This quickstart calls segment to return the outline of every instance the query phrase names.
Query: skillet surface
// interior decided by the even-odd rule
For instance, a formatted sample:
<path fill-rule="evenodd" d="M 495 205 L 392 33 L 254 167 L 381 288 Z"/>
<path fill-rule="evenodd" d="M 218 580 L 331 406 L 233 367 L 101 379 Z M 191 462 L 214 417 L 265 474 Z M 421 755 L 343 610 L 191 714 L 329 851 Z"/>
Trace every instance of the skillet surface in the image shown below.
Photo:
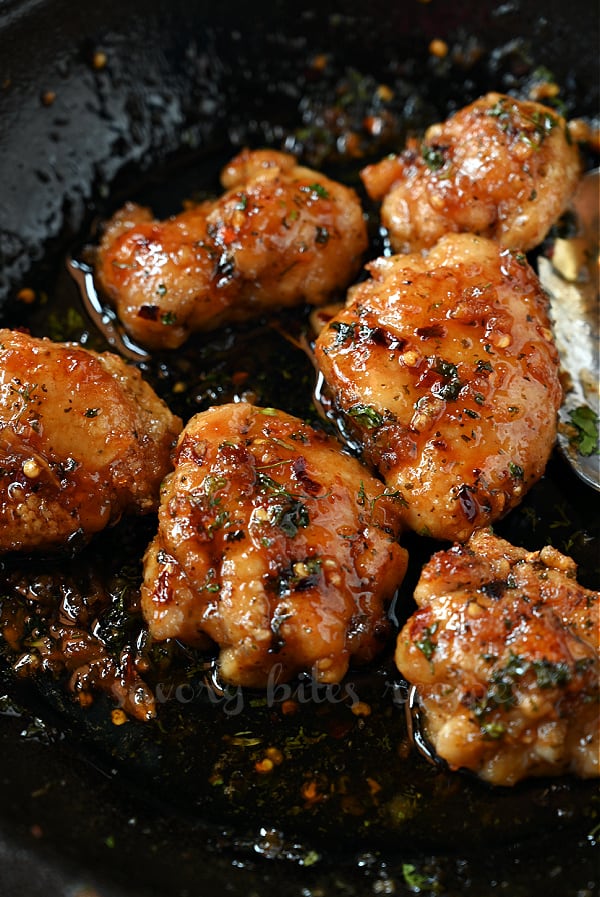
<path fill-rule="evenodd" d="M 402 686 L 385 660 L 370 675 L 352 678 L 347 686 L 376 709 L 367 722 L 351 715 L 339 695 L 316 696 L 293 722 L 282 721 L 275 708 L 248 694 L 242 704 L 210 701 L 202 678 L 164 704 L 160 728 L 106 725 L 109 709 L 101 702 L 81 714 L 59 687 L 15 681 L 5 660 L 0 671 L 1 804 L 0 883 L 4 894 L 77 893 L 89 885 L 102 894 L 258 894 L 497 893 L 592 894 L 597 886 L 594 828 L 597 824 L 596 786 L 563 780 L 493 792 L 461 777 L 446 777 L 414 757 L 398 758 L 398 746 L 406 743 Z M 26 317 L 31 329 L 73 338 L 94 329 L 67 311 L 79 305 L 63 261 L 92 231 L 94 222 L 125 197 L 143 198 L 165 215 L 196 188 L 211 189 L 220 164 L 236 146 L 291 143 L 311 160 L 352 178 L 356 171 L 337 157 L 326 106 L 342 84 L 347 121 L 359 120 L 379 83 L 392 84 L 399 103 L 395 121 L 418 128 L 489 89 L 519 88 L 540 64 L 550 68 L 563 88 L 569 117 L 597 111 L 597 27 L 587 3 L 571 4 L 568 20 L 559 4 L 461 4 L 408 2 L 392 12 L 375 3 L 366 13 L 357 2 L 291 15 L 286 2 L 251 10 L 236 4 L 209 10 L 205 4 L 130 2 L 125 10 L 105 0 L 84 11 L 67 2 L 1 3 L 2 60 L 0 164 L 5 179 L 0 196 L 0 299 L 6 323 L 20 323 L 25 316 L 13 297 L 23 283 L 47 293 L 51 301 Z M 557 458 L 521 510 L 504 521 L 502 534 L 533 549 L 547 538 L 575 555 L 587 584 L 598 589 L 597 550 L 592 501 Z M 302 414 L 308 373 L 302 356 L 290 362 L 299 392 L 281 391 L 277 370 L 286 347 L 264 326 L 252 383 L 265 400 Z M 257 334 L 251 329 L 193 346 L 204 371 L 220 370 L 220 380 L 198 377 L 180 401 L 195 394 L 193 411 L 226 393 L 230 352 L 248 351 Z M 124 543 L 134 557 L 151 530 L 151 522 L 110 532 L 77 560 L 60 560 L 73 576 L 87 564 L 106 563 Z M 247 773 L 266 745 L 267 732 L 288 757 L 275 787 Z M 312 778 L 336 785 L 337 798 L 309 808 L 296 796 L 301 783 Z M 446 61 L 429 58 L 428 42 L 440 36 L 462 51 Z M 369 781 L 383 781 L 384 800 L 372 795 Z M 408 545 L 415 559 L 434 546 Z M 159 383 L 162 359 L 146 372 Z M 106 67 L 93 65 L 96 50 L 106 53 Z M 313 63 L 326 53 L 324 71 Z"/>

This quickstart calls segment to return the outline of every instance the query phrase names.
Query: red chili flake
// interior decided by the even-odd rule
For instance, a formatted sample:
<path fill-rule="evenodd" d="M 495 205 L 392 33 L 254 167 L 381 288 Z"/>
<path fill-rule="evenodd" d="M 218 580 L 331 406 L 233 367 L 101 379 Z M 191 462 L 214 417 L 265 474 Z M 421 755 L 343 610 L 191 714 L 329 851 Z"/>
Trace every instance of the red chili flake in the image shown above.
<path fill-rule="evenodd" d="M 313 496 L 318 494 L 322 488 L 321 484 L 311 478 L 306 472 L 306 459 L 302 456 L 298 456 L 291 464 L 292 470 L 296 479 L 300 482 L 306 493 Z"/>
<path fill-rule="evenodd" d="M 159 316 L 160 310 L 159 306 L 153 305 L 142 305 L 138 312 L 138 317 L 139 317 L 145 320 L 153 321 L 157 321 Z"/>
<path fill-rule="evenodd" d="M 419 337 L 424 340 L 434 338 L 443 338 L 446 334 L 446 329 L 441 323 L 436 323 L 425 327 L 417 328 L 416 332 Z"/>

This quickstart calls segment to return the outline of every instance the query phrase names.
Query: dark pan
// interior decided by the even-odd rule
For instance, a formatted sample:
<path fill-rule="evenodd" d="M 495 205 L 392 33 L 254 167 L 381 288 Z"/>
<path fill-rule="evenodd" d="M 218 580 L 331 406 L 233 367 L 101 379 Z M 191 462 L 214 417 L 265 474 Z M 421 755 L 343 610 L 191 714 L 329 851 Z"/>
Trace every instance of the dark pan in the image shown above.
<path fill-rule="evenodd" d="M 306 682 L 298 716 L 288 720 L 263 696 L 244 694 L 241 706 L 214 691 L 206 670 L 190 681 L 166 684 L 159 725 L 110 724 L 110 705 L 102 699 L 83 712 L 58 682 L 17 680 L 4 656 L 0 660 L 0 739 L 3 757 L 0 808 L 1 894 L 199 895 L 460 894 L 583 895 L 597 893 L 598 790 L 595 784 L 562 779 L 497 790 L 430 766 L 408 747 L 404 710 L 407 693 L 388 659 L 344 684 L 345 693 L 312 694 Z M 588 2 L 433 2 L 315 4 L 299 8 L 289 3 L 111 2 L 6 2 L 0 2 L 0 299 L 3 322 L 70 338 L 94 327 L 68 314 L 80 301 L 64 261 L 92 238 L 96 222 L 127 197 L 142 198 L 167 215 L 192 191 L 213 189 L 219 166 L 241 145 L 301 148 L 306 158 L 352 180 L 358 168 L 340 148 L 348 128 L 359 127 L 378 83 L 392 85 L 399 102 L 388 141 L 401 140 L 405 126 L 419 128 L 490 89 L 520 89 L 541 65 L 550 70 L 562 88 L 567 117 L 598 115 L 598 20 Z M 256 393 L 270 403 L 304 414 L 310 366 L 270 327 L 260 324 L 194 342 L 196 410 L 225 396 L 232 354 L 245 359 Z M 556 457 L 543 481 L 499 529 L 514 542 L 536 549 L 548 538 L 575 556 L 586 584 L 598 589 L 598 532 L 591 497 Z M 88 568 L 100 565 L 111 575 L 126 554 L 134 567 L 154 524 L 122 523 L 74 558 L 23 560 L 24 565 L 83 581 Z M 280 747 L 286 761 L 271 779 L 254 772 L 266 745 Z M 163 382 L 163 393 L 181 370 L 159 358 L 145 369 L 150 379 Z M 16 296 L 24 285 L 49 298 L 26 310 Z M 352 692 L 373 709 L 370 717 L 351 714 L 346 699 Z M 430 56 L 428 45 L 433 38 L 445 39 L 452 51 L 445 60 Z M 278 376 L 284 356 L 297 389 L 289 390 Z M 409 547 L 416 564 L 434 548 L 416 541 Z M 326 112 L 343 90 L 342 124 Z M 366 148 L 376 155 L 394 148 L 383 140 Z M 314 780 L 325 799 L 311 802 L 310 784 Z M 0 573 L 6 579 L 14 561 L 4 560 Z M 402 591 L 409 597 L 414 571 Z"/>

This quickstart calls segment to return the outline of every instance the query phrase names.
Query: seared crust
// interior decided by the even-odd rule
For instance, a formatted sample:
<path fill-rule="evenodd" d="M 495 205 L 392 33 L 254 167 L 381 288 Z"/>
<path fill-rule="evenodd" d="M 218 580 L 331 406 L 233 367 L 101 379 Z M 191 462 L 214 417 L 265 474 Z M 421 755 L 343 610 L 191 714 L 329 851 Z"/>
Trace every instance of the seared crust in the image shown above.
<path fill-rule="evenodd" d="M 414 595 L 420 607 L 399 633 L 395 657 L 399 670 L 417 689 L 426 720 L 427 733 L 435 749 L 453 768 L 466 767 L 494 784 L 510 785 L 527 776 L 556 775 L 571 772 L 586 778 L 600 775 L 598 625 L 598 594 L 577 584 L 575 563 L 550 546 L 534 553 L 513 546 L 484 529 L 474 534 L 466 545 L 435 554 L 423 570 Z"/>
<path fill-rule="evenodd" d="M 458 233 L 444 238 L 424 256 L 420 254 L 382 258 L 368 266 L 373 277 L 351 290 L 346 307 L 323 329 L 316 343 L 316 357 L 334 401 L 364 448 L 364 457 L 378 469 L 389 489 L 399 491 L 405 504 L 402 513 L 405 523 L 417 532 L 448 540 L 465 540 L 475 528 L 491 523 L 516 505 L 544 470 L 555 440 L 557 412 L 562 399 L 557 353 L 552 340 L 545 293 L 523 255 L 504 250 L 491 240 Z"/>
<path fill-rule="evenodd" d="M 194 331 L 208 331 L 228 323 L 255 317 L 269 310 L 308 303 L 319 306 L 348 285 L 359 270 L 367 243 L 367 231 L 356 192 L 314 171 L 297 165 L 295 157 L 271 150 L 251 151 L 245 150 L 224 169 L 221 180 L 227 191 L 217 200 L 194 205 L 164 221 L 155 221 L 149 209 L 129 203 L 107 225 L 97 254 L 96 273 L 102 287 L 115 306 L 121 320 L 133 338 L 152 348 L 176 348 Z"/>
<path fill-rule="evenodd" d="M 578 148 L 571 139 L 564 119 L 554 110 L 535 102 L 520 100 L 497 93 L 490 93 L 457 112 L 445 122 L 429 127 L 422 142 L 412 139 L 402 153 L 365 168 L 361 177 L 373 199 L 382 200 L 381 217 L 396 252 L 411 252 L 431 246 L 445 233 L 468 232 L 497 239 L 504 247 L 526 251 L 541 243 L 552 225 L 566 209 L 582 173 Z"/>
<path fill-rule="evenodd" d="M 111 353 L 99 354 L 73 344 L 58 344 L 15 331 L 0 329 L 0 551 L 31 551 L 64 546 L 75 534 L 85 539 L 127 513 L 147 513 L 157 508 L 160 482 L 170 468 L 170 450 L 181 429 L 181 421 L 171 413 L 136 370 Z"/>
<path fill-rule="evenodd" d="M 176 638 L 195 645 L 219 644 L 219 673 L 226 682 L 258 687 L 289 679 L 301 671 L 311 672 L 318 682 L 339 682 L 352 662 L 368 663 L 385 645 L 390 626 L 385 611 L 406 570 L 407 555 L 398 543 L 399 525 L 396 500 L 352 458 L 344 454 L 332 439 L 285 413 L 238 404 L 216 407 L 193 418 L 182 433 L 175 456 L 176 467 L 163 486 L 158 534 L 146 553 L 142 597 L 142 609 L 154 639 Z"/>

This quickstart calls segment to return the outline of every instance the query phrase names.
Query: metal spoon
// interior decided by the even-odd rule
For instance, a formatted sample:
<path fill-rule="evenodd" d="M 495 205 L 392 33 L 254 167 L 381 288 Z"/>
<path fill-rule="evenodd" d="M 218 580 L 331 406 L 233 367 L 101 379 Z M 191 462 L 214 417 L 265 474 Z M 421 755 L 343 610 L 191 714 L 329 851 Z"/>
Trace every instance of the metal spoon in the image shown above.
<path fill-rule="evenodd" d="M 577 235 L 570 239 L 556 238 L 551 260 L 544 257 L 538 258 L 538 271 L 541 283 L 550 296 L 555 340 L 566 377 L 564 401 L 559 413 L 558 446 L 575 472 L 586 483 L 600 492 L 600 456 L 598 452 L 600 441 L 600 380 L 599 357 L 600 296 L 599 283 L 599 233 L 600 169 L 593 169 L 582 178 L 573 202 L 577 225 Z"/>

